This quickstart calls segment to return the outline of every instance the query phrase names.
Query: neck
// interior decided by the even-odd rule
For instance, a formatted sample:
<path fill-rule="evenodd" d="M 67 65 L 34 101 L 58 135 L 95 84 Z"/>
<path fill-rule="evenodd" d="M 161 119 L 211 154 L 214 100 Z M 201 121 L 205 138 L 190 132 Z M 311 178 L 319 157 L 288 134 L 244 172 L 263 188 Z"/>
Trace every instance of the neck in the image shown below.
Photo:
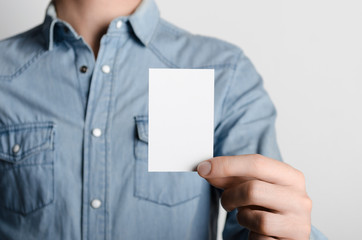
<path fill-rule="evenodd" d="M 120 16 L 126 16 L 132 14 L 138 6 L 142 0 L 54 0 L 55 5 L 58 18 L 63 20 L 69 23 L 93 50 L 95 57 L 97 56 L 99 50 L 101 37 L 106 33 L 108 26 L 113 19 Z"/>

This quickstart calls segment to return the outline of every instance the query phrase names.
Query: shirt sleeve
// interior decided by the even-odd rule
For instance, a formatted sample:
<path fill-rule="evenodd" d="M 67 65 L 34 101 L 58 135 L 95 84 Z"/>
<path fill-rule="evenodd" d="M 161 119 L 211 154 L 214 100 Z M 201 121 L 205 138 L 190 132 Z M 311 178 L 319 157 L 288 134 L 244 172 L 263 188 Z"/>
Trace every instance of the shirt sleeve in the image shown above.
<path fill-rule="evenodd" d="M 276 159 L 281 160 L 281 156 L 277 145 L 274 125 L 276 114 L 276 110 L 269 96 L 264 88 L 262 79 L 248 58 L 240 51 L 232 79 L 230 79 L 227 93 L 223 103 L 223 108 L 221 112 L 222 117 L 215 129 L 215 155 L 218 156 L 248 154 L 253 154 L 258 153 Z"/>
<path fill-rule="evenodd" d="M 230 80 L 227 94 L 224 100 L 221 119 L 215 130 L 215 156 L 226 156 L 246 154 L 261 154 L 268 157 L 282 161 L 282 158 L 277 144 L 275 128 L 276 110 L 268 94 L 264 88 L 262 79 L 251 62 L 241 50 L 236 64 L 233 76 Z M 249 230 L 239 225 L 236 219 L 236 210 L 227 214 L 223 235 L 223 239 L 248 239 Z M 326 239 L 313 226 L 311 239 Z"/>

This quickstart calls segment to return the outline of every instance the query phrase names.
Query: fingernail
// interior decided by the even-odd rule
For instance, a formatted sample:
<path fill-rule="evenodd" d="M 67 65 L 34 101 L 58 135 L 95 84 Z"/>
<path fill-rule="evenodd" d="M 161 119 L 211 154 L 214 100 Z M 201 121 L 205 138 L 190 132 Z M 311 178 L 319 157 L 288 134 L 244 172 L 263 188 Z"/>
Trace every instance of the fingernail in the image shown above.
<path fill-rule="evenodd" d="M 211 163 L 209 161 L 206 161 L 202 162 L 199 164 L 197 169 L 200 175 L 204 176 L 208 175 L 211 171 Z"/>

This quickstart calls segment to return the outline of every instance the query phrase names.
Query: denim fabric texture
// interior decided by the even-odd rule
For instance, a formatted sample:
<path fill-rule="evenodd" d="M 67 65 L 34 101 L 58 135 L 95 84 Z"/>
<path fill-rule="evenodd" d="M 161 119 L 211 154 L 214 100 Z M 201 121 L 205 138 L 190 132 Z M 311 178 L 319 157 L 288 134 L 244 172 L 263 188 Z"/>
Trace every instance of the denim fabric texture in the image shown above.
<path fill-rule="evenodd" d="M 97 60 L 90 48 L 69 24 L 57 18 L 54 6 L 50 3 L 44 22 L 35 28 L 0 42 L 0 240 L 38 240 L 163 239 L 215 239 L 219 193 L 195 172 L 183 173 L 147 173 L 148 129 L 148 68 L 215 68 L 215 156 L 257 153 L 281 160 L 276 141 L 274 124 L 276 111 L 268 95 L 264 89 L 262 80 L 250 61 L 238 47 L 217 39 L 192 34 L 175 26 L 160 18 L 158 8 L 153 0 L 144 0 L 132 15 L 120 17 L 112 21 L 102 39 Z M 228 214 L 224 234 L 224 239 L 246 239 L 248 231 L 237 224 L 234 212 Z"/>

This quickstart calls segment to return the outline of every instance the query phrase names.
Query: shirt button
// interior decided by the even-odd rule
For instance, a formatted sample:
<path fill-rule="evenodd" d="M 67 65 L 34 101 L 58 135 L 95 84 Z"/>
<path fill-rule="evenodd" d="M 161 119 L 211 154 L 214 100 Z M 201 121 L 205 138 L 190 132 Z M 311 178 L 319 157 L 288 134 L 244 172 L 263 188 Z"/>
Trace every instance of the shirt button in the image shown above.
<path fill-rule="evenodd" d="M 103 73 L 104 73 L 108 74 L 110 71 L 110 66 L 108 65 L 103 65 L 102 68 Z"/>
<path fill-rule="evenodd" d="M 91 201 L 91 207 L 95 209 L 99 209 L 97 208 L 101 207 L 102 203 L 99 199 L 95 199 Z"/>
<path fill-rule="evenodd" d="M 15 144 L 12 149 L 12 152 L 16 154 L 17 153 L 20 151 L 20 145 L 19 144 Z"/>
<path fill-rule="evenodd" d="M 97 128 L 94 128 L 92 131 L 92 135 L 95 137 L 99 137 L 103 134 L 102 133 L 101 129 Z"/>
<path fill-rule="evenodd" d="M 116 27 L 118 29 L 120 29 L 122 27 L 123 23 L 120 19 L 118 22 L 117 20 Z"/>
<path fill-rule="evenodd" d="M 88 69 L 88 67 L 86 66 L 81 66 L 80 71 L 82 73 L 86 73 Z"/>

